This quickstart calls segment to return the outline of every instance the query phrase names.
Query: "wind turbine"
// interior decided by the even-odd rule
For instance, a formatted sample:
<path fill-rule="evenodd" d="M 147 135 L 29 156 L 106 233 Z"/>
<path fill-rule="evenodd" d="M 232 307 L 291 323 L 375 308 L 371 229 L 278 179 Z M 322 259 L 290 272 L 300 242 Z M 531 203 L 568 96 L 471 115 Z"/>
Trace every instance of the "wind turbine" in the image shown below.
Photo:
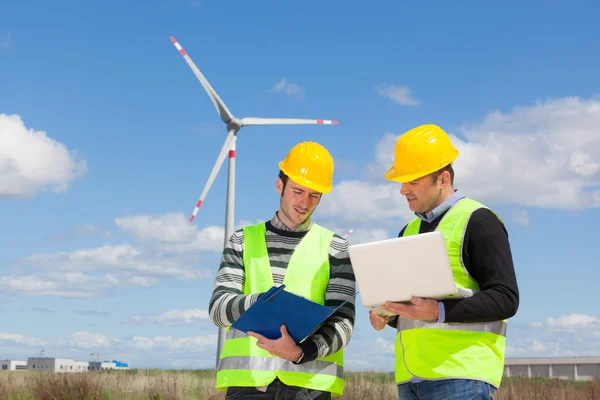
<path fill-rule="evenodd" d="M 226 218 L 224 241 L 224 248 L 233 232 L 234 220 L 235 180 L 235 158 L 237 134 L 243 126 L 288 125 L 311 124 L 324 125 L 339 124 L 335 120 L 283 118 L 263 118 L 247 117 L 239 119 L 232 114 L 204 76 L 177 40 L 171 35 L 171 41 L 183 57 L 202 85 L 212 101 L 221 119 L 226 125 L 228 134 L 207 181 L 190 218 L 189 223 L 193 221 L 224 161 L 226 155 L 229 153 L 227 194 L 226 201 Z M 225 328 L 219 328 L 216 364 L 218 366 L 220 355 L 225 339 Z"/>

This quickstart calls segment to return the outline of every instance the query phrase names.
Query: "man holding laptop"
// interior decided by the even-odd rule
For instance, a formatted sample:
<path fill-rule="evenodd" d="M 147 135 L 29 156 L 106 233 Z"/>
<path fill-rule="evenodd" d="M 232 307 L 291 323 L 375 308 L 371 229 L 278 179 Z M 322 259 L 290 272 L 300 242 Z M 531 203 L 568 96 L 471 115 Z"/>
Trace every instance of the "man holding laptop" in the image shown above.
<path fill-rule="evenodd" d="M 406 197 L 410 208 L 417 216 L 400 231 L 399 238 L 436 231 L 443 233 L 455 285 L 464 298 L 435 300 L 415 297 L 408 303 L 387 302 L 381 308 L 396 316 L 381 316 L 370 311 L 370 322 L 375 329 L 380 330 L 389 325 L 397 329 L 395 349 L 396 359 L 395 374 L 400 399 L 492 399 L 501 382 L 504 364 L 506 320 L 516 314 L 519 302 L 519 294 L 507 232 L 501 219 L 486 206 L 465 196 L 453 187 L 454 173 L 451 163 L 459 156 L 447 134 L 437 125 L 422 125 L 408 131 L 397 140 L 393 164 L 384 175 L 386 179 L 402 183 L 400 193 Z"/>

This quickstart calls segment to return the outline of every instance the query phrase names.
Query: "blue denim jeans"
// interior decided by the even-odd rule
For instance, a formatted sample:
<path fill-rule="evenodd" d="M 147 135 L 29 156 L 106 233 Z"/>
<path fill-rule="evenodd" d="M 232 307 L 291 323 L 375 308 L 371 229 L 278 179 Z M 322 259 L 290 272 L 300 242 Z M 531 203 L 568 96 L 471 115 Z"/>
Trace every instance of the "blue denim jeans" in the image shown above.
<path fill-rule="evenodd" d="M 414 383 L 410 382 L 398 385 L 398 390 L 399 400 L 481 400 L 493 400 L 496 392 L 496 388 L 489 384 L 481 381 L 461 379 L 446 379 L 448 380 L 425 381 Z"/>

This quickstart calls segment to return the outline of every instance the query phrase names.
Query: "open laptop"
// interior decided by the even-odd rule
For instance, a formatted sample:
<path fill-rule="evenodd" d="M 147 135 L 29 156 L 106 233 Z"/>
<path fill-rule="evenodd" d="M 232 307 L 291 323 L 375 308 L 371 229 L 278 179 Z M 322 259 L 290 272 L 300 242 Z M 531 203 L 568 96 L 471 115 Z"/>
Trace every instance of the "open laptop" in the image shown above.
<path fill-rule="evenodd" d="M 358 288 L 363 305 L 380 315 L 395 315 L 380 308 L 386 301 L 401 302 L 409 302 L 412 296 L 427 298 L 440 299 L 462 298 L 455 284 L 442 232 L 436 231 L 426 233 L 349 246 L 349 253 L 354 271 Z"/>

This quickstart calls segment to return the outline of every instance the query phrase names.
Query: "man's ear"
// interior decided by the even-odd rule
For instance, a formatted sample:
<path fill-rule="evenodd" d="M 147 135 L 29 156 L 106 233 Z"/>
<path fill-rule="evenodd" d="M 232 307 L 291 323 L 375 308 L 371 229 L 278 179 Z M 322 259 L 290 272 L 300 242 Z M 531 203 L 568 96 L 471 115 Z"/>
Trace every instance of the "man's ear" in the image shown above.
<path fill-rule="evenodd" d="M 283 181 L 278 177 L 276 181 L 276 188 L 279 195 L 282 195 L 283 191 Z"/>
<path fill-rule="evenodd" d="M 441 180 L 441 184 L 442 188 L 444 188 L 448 187 L 451 183 L 451 176 L 449 171 L 444 171 L 440 176 Z"/>

